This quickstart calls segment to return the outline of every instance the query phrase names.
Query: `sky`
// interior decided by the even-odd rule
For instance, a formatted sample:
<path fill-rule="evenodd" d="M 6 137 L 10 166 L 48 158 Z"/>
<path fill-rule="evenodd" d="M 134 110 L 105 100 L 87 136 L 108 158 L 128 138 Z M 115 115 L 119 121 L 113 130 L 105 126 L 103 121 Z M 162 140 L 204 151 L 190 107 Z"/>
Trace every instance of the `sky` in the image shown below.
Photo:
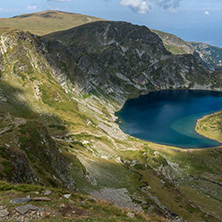
<path fill-rule="evenodd" d="M 135 24 L 148 26 L 146 27 L 171 33 L 176 35 L 187 41 L 194 41 L 203 42 L 217 46 L 222 47 L 222 0 L 0 0 L 0 17 L 11 17 L 22 14 L 46 10 L 58 10 L 89 15 L 116 21 L 127 21 Z"/>

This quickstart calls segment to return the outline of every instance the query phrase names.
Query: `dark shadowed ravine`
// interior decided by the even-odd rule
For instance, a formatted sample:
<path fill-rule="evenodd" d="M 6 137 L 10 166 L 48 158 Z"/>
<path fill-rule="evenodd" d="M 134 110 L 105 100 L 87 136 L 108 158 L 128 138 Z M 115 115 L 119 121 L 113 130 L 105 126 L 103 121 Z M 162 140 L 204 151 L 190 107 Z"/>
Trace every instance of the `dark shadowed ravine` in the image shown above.
<path fill-rule="evenodd" d="M 134 99 L 128 100 L 122 109 L 116 114 L 121 121 L 119 121 L 120 128 L 126 133 L 135 137 L 145 140 L 163 144 L 175 146 L 183 148 L 200 148 L 215 147 L 221 145 L 218 142 L 204 137 L 196 133 L 195 129 L 196 121 L 203 116 L 217 111 L 222 110 L 222 93 L 219 92 L 196 90 L 165 90 L 163 91 L 151 92 L 147 95 Z"/>

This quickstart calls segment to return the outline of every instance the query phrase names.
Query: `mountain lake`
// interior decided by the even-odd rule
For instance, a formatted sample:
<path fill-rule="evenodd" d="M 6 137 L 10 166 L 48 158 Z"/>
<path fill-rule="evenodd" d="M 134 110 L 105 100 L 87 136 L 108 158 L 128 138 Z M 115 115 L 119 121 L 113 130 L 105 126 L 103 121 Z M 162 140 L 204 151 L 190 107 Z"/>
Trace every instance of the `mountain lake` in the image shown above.
<path fill-rule="evenodd" d="M 140 139 L 166 145 L 176 146 L 182 148 L 200 148 L 215 147 L 220 145 L 220 143 L 200 135 L 195 131 L 195 127 L 197 120 L 208 114 L 210 114 L 222 110 L 222 92 L 199 90 L 163 90 L 161 91 L 150 92 L 149 94 L 141 96 L 135 99 L 131 99 L 126 102 L 124 106 L 116 115 L 119 119 L 119 125 L 123 132 Z"/>

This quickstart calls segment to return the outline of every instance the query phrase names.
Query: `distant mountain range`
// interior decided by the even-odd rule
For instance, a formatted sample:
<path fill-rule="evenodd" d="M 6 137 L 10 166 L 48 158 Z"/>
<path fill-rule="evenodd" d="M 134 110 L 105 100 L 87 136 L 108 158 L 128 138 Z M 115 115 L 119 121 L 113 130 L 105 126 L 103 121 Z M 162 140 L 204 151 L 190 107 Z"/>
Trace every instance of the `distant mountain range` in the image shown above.
<path fill-rule="evenodd" d="M 222 49 L 218 47 L 212 46 L 204 43 L 194 42 L 187 42 L 176 36 L 172 34 L 159 31 L 155 30 L 151 30 L 160 36 L 159 37 L 162 39 L 166 49 L 174 54 L 192 54 L 207 68 L 211 70 L 222 70 Z"/>
<path fill-rule="evenodd" d="M 73 13 L 70 13 L 58 11 L 44 11 L 42 12 L 27 14 L 20 15 L 12 18 L 0 18 L 0 28 L 7 29 L 14 28 L 18 29 L 27 30 L 34 34 L 39 35 L 43 35 L 51 33 L 57 31 L 65 30 L 88 23 L 96 21 L 106 21 L 103 19 L 90 16 Z M 222 70 L 222 48 L 216 47 L 203 43 L 191 42 L 187 42 L 172 34 L 159 31 L 155 30 L 151 30 L 155 33 L 162 39 L 166 49 L 174 54 L 194 54 L 202 63 L 205 67 L 211 70 Z"/>

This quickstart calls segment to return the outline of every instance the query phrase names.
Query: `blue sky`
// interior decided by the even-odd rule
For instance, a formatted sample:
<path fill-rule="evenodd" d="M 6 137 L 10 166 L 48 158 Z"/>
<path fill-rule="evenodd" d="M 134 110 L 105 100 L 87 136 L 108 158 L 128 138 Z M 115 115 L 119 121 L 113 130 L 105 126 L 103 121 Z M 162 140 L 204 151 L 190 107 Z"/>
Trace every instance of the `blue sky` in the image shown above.
<path fill-rule="evenodd" d="M 222 47 L 222 0 L 1 0 L 0 5 L 0 17 L 11 17 L 20 14 L 46 10 L 50 9 L 66 11 L 85 14 L 112 20 L 133 22 L 133 24 L 146 25 L 147 27 L 172 33 L 188 41 L 199 41 Z"/>

